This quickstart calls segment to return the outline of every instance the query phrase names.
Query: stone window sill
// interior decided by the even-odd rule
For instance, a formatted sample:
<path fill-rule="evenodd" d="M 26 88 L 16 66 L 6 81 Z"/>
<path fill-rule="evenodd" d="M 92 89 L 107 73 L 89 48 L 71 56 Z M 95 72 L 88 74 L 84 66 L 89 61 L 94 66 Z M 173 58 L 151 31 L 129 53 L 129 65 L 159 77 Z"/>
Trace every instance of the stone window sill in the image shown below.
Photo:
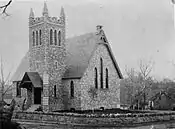
<path fill-rule="evenodd" d="M 101 88 L 98 90 L 105 91 L 109 91 L 109 88 Z"/>

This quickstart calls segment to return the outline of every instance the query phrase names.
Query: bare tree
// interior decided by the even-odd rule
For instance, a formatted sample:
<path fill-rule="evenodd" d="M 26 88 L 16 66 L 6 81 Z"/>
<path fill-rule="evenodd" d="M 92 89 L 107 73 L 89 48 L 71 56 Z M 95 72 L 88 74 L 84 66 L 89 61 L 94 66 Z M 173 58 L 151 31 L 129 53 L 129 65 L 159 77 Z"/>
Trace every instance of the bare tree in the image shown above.
<path fill-rule="evenodd" d="M 133 69 L 135 68 L 128 69 L 128 68 L 125 70 L 127 77 L 124 81 L 125 81 L 125 86 L 128 92 L 127 94 L 131 105 L 137 103 L 138 108 L 140 107 L 139 103 L 142 103 L 139 101 L 143 100 L 143 102 L 142 102 L 145 106 L 146 102 L 147 94 L 145 94 L 149 91 L 151 84 L 152 86 L 153 80 L 150 74 L 151 74 L 153 67 L 154 63 L 151 61 L 148 62 L 148 61 L 139 60 L 138 66 L 138 70 Z"/>
<path fill-rule="evenodd" d="M 126 67 L 125 71 L 127 75 L 127 77 L 128 78 L 124 79 L 125 85 L 124 83 L 126 90 L 127 88 L 127 93 L 128 99 L 127 100 L 129 104 L 131 104 L 133 100 L 135 93 L 134 94 L 135 89 L 134 91 L 135 88 L 134 88 L 136 85 L 136 79 L 137 81 L 136 76 L 136 72 L 134 68 L 129 69 L 127 68 Z"/>
<path fill-rule="evenodd" d="M 146 94 L 150 89 L 151 84 L 152 86 L 153 80 L 151 75 L 150 75 L 153 69 L 154 63 L 155 62 L 148 61 L 150 62 L 146 62 L 142 60 L 140 60 L 139 63 L 139 67 L 138 78 L 141 88 L 139 92 L 138 91 L 138 96 L 142 97 L 143 96 L 144 105 L 146 104 L 146 100 L 147 96 Z"/>
<path fill-rule="evenodd" d="M 2 10 L 1 14 L 5 14 L 6 16 L 10 16 L 9 15 L 6 11 L 8 7 L 12 2 L 12 0 L 9 0 L 9 2 L 7 4 L 0 6 L 0 10 Z"/>
<path fill-rule="evenodd" d="M 10 84 L 10 77 L 11 73 L 10 71 L 6 77 L 4 75 L 4 67 L 2 58 L 1 57 L 0 64 L 0 82 L 1 94 L 0 98 L 2 102 L 4 101 L 4 97 L 12 88 L 12 84 Z"/>
<path fill-rule="evenodd" d="M 142 60 L 140 60 L 139 63 L 139 70 L 138 75 L 140 78 L 139 77 L 141 84 L 142 82 L 142 87 L 141 91 L 143 91 L 147 88 L 149 87 L 147 86 L 150 86 L 151 77 L 150 74 L 151 73 L 153 69 L 154 63 L 150 61 L 149 62 L 145 62 Z"/>

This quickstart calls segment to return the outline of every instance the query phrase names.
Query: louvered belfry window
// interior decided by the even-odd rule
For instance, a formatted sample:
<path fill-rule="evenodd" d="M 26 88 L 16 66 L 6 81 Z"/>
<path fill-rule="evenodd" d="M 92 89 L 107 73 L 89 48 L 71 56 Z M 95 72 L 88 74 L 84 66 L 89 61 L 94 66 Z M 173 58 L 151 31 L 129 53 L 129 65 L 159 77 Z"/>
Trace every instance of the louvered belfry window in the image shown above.
<path fill-rule="evenodd" d="M 59 31 L 58 34 L 58 45 L 61 46 L 61 31 Z"/>
<path fill-rule="evenodd" d="M 51 28 L 50 31 L 50 45 L 53 45 L 53 32 Z"/>
<path fill-rule="evenodd" d="M 56 46 L 57 44 L 57 30 L 55 30 L 54 33 L 54 40 Z"/>

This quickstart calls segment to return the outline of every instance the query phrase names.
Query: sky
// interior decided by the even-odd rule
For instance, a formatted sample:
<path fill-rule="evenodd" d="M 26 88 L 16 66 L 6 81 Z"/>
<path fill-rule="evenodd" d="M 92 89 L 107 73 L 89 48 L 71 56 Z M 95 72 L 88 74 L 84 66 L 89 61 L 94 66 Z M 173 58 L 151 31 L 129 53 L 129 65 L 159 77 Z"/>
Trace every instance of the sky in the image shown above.
<path fill-rule="evenodd" d="M 59 17 L 61 6 L 63 6 L 66 14 L 66 38 L 77 36 L 82 34 L 96 31 L 96 25 L 102 25 L 108 40 L 112 48 L 112 51 L 123 74 L 124 74 L 126 66 L 129 68 L 133 68 L 138 69 L 138 60 L 153 61 L 154 65 L 151 75 L 158 79 L 166 78 L 175 79 L 175 56 L 175 46 L 174 15 L 173 5 L 170 0 L 46 0 L 50 16 Z M 0 54 L 3 59 L 6 76 L 9 71 L 13 73 L 16 69 L 24 55 L 28 50 L 28 38 L 29 34 L 28 25 L 28 19 L 30 8 L 33 8 L 36 17 L 41 17 L 44 3 L 44 0 L 37 0 L 33 1 L 29 0 L 13 0 L 12 4 L 7 9 L 7 13 L 11 15 L 8 17 L 0 16 Z M 8 2 L 8 0 L 0 0 L 0 6 Z"/>

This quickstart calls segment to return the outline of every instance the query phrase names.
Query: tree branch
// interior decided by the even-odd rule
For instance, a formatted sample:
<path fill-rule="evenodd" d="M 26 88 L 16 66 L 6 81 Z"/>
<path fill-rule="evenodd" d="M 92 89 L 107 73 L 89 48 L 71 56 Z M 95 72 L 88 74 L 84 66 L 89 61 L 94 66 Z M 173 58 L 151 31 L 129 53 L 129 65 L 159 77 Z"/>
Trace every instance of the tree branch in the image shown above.
<path fill-rule="evenodd" d="M 9 16 L 9 14 L 7 14 L 6 9 L 7 11 L 7 7 L 11 4 L 12 0 L 9 0 L 9 1 L 6 5 L 0 6 L 0 9 L 3 9 L 2 14 L 6 14 L 4 15 Z"/>
<path fill-rule="evenodd" d="M 1 96 L 0 97 L 2 102 L 4 99 L 4 97 L 6 93 L 10 90 L 11 90 L 13 85 L 8 82 L 10 82 L 10 78 L 9 80 L 11 73 L 10 71 L 7 76 L 8 77 L 5 76 L 4 78 L 4 66 L 2 57 L 1 56 L 0 63 L 0 86 L 1 90 L 0 93 L 1 91 Z"/>
<path fill-rule="evenodd" d="M 9 85 L 5 91 L 4 90 L 3 95 L 5 95 L 8 91 L 12 89 L 12 85 Z"/>

